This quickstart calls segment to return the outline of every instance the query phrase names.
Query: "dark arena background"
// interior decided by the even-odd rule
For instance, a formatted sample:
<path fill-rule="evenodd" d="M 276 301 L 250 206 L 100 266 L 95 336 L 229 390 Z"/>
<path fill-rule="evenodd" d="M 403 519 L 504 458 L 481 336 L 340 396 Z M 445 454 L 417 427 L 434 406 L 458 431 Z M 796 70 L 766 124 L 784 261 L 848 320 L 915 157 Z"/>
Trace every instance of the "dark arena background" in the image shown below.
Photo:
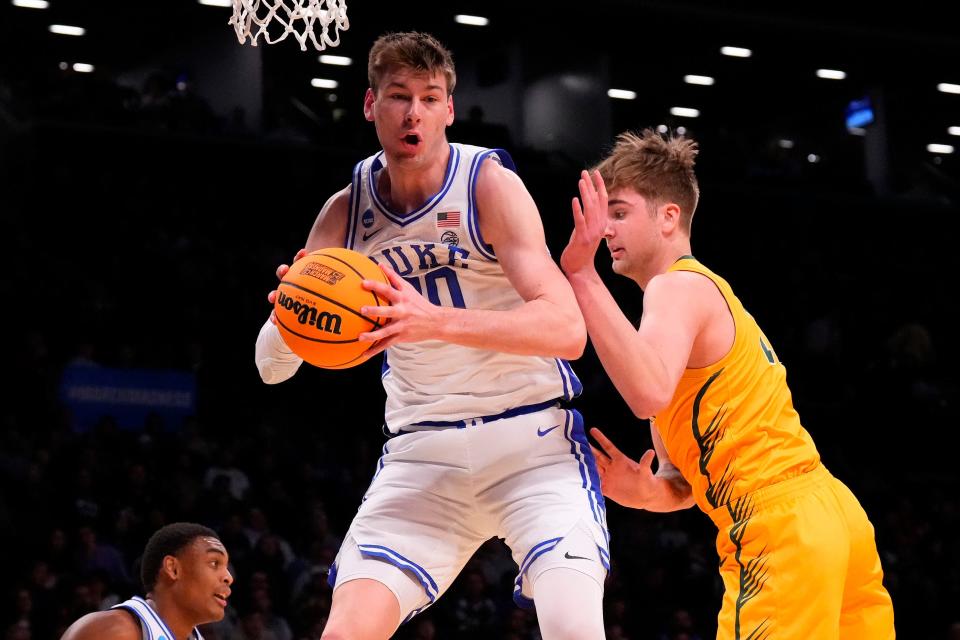
<path fill-rule="evenodd" d="M 228 548 L 236 581 L 226 621 L 203 631 L 208 640 L 294 640 L 319 638 L 331 603 L 325 575 L 374 470 L 384 439 L 378 362 L 339 372 L 304 366 L 295 378 L 274 387 L 261 383 L 252 357 L 277 265 L 291 261 L 327 196 L 349 183 L 352 165 L 380 147 L 362 112 L 367 48 L 383 31 L 428 30 L 451 48 L 459 69 L 451 141 L 505 147 L 538 204 L 555 260 L 571 232 L 570 204 L 580 169 L 599 159 L 619 131 L 648 127 L 683 128 L 699 142 L 702 200 L 693 225 L 694 254 L 727 278 L 768 335 L 787 368 L 796 406 L 830 470 L 851 487 L 872 519 L 901 639 L 960 639 L 960 410 L 956 370 L 958 313 L 953 234 L 960 196 L 960 38 L 955 11 L 920 1 L 898 6 L 837 2 L 774 3 L 595 0 L 588 3 L 382 2 L 351 0 L 340 46 L 321 52 L 351 59 L 348 65 L 328 65 L 293 41 L 241 46 L 228 22 L 231 8 L 181 0 L 50 1 L 0 4 L 0 219 L 3 254 L 5 383 L 0 411 L 0 632 L 5 640 L 54 640 L 78 617 L 142 592 L 135 565 L 149 534 L 168 521 L 192 520 L 216 528 Z M 721 592 L 711 522 L 696 509 L 662 516 L 608 505 L 613 569 L 606 585 L 605 620 L 610 640 L 688 640 L 714 637 Z M 399 638 L 539 639 L 535 614 L 515 608 L 510 597 L 515 568 L 501 541 L 487 542 L 443 599 L 397 632 Z M 591 426 L 601 426 L 635 458 L 651 445 L 647 424 L 633 418 L 589 349 L 574 365 L 586 389 L 575 405 Z M 603 250 L 597 265 L 630 318 L 639 319 L 643 294 L 630 281 L 613 276 Z M 485 27 L 455 21 L 457 14 L 487 17 Z M 53 33 L 53 24 L 84 28 L 83 36 Z M 724 55 L 721 47 L 750 49 L 750 57 Z"/>

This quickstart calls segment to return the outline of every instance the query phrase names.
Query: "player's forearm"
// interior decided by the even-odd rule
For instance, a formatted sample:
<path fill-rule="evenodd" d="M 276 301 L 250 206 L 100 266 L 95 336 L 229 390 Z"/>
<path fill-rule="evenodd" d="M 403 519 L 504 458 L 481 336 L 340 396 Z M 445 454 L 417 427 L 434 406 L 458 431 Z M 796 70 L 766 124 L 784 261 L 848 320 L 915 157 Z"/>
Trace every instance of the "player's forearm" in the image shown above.
<path fill-rule="evenodd" d="M 659 485 L 659 490 L 644 509 L 656 512 L 667 512 L 687 509 L 695 504 L 691 487 L 675 467 L 666 468 L 662 467 L 655 475 Z"/>
<path fill-rule="evenodd" d="M 589 336 L 596 352 L 611 380 L 635 415 L 640 418 L 649 418 L 670 401 L 670 395 L 666 381 L 666 370 L 659 357 L 650 346 L 641 340 L 596 272 L 590 272 L 567 275 L 583 314 Z"/>
<path fill-rule="evenodd" d="M 258 370 L 263 381 L 268 384 L 275 384 L 285 381 L 294 375 L 303 361 L 290 350 L 283 341 L 276 326 L 268 319 L 259 332 L 256 344 L 255 359 Z"/>
<path fill-rule="evenodd" d="M 586 330 L 582 316 L 575 305 L 561 305 L 546 299 L 536 299 L 510 310 L 483 310 L 443 307 L 439 310 L 438 339 L 474 348 L 487 349 L 524 355 L 533 355 L 574 360 L 582 355 L 586 341 Z"/>
<path fill-rule="evenodd" d="M 694 504 L 691 488 L 676 470 L 671 473 L 662 470 L 651 476 L 641 476 L 612 478 L 608 475 L 603 482 L 603 490 L 605 495 L 623 506 L 655 512 L 668 512 L 685 509 Z"/>

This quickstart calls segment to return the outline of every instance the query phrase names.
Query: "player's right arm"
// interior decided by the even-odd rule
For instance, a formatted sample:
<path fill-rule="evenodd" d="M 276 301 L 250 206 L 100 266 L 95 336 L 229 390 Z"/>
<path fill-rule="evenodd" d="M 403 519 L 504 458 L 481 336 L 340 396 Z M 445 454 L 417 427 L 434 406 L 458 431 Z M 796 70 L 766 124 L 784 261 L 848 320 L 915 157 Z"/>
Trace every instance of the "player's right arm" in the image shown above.
<path fill-rule="evenodd" d="M 270 316 L 261 329 L 256 342 L 255 359 L 258 370 L 263 381 L 268 384 L 274 384 L 282 382 L 293 376 L 304 361 L 292 352 L 283 341 L 278 329 L 275 325 L 275 317 L 272 310 Z M 345 242 L 351 186 L 347 186 L 333 195 L 325 204 L 318 215 L 309 234 L 305 247 L 296 254 L 294 262 L 307 253 L 329 247 L 343 247 Z M 276 272 L 278 279 L 282 279 L 289 269 L 289 265 L 283 264 L 278 267 Z M 273 305 L 276 297 L 276 289 L 268 293 L 268 301 Z"/>
<path fill-rule="evenodd" d="M 695 504 L 691 487 L 670 459 L 661 438 L 655 427 L 651 424 L 651 435 L 655 449 L 646 451 L 637 462 L 623 454 L 598 428 L 591 429 L 591 434 L 600 445 L 600 449 L 593 447 L 594 456 L 597 463 L 603 495 L 623 506 L 657 512 L 667 512 L 689 508 Z M 651 468 L 655 456 L 659 463 L 655 474 Z"/>
<path fill-rule="evenodd" d="M 661 487 L 664 492 L 658 505 L 662 509 L 647 509 L 649 510 L 670 511 L 689 508 L 695 504 L 695 499 L 692 493 L 692 487 L 683 476 L 678 468 L 671 460 L 658 430 L 651 421 L 650 427 L 652 440 L 658 463 L 658 467 L 655 477 L 663 481 Z"/>
<path fill-rule="evenodd" d="M 140 625 L 129 612 L 121 610 L 112 610 L 90 613 L 80 618 L 69 627 L 60 640 L 141 640 L 142 636 Z"/>

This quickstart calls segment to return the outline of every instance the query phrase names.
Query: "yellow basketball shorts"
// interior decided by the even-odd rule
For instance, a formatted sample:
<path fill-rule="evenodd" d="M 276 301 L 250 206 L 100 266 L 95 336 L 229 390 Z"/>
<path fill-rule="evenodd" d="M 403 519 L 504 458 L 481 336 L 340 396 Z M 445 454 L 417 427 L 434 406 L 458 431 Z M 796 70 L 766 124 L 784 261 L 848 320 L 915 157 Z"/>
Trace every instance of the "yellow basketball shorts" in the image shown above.
<path fill-rule="evenodd" d="M 718 620 L 717 640 L 760 640 L 768 638 L 780 640 L 888 640 L 895 637 L 892 602 L 882 583 L 882 570 L 871 524 L 854 494 L 821 465 L 813 471 L 742 496 L 708 514 L 718 526 L 717 547 L 725 590 Z"/>

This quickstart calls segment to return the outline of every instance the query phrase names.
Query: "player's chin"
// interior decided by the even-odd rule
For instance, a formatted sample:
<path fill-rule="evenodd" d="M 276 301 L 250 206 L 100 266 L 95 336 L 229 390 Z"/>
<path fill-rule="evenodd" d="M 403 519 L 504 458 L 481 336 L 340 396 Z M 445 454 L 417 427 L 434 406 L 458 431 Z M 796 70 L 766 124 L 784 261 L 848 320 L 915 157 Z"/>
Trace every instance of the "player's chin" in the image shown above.
<path fill-rule="evenodd" d="M 223 620 L 225 616 L 225 607 L 219 605 L 215 605 L 209 609 L 208 623 L 212 623 L 219 622 Z"/>

